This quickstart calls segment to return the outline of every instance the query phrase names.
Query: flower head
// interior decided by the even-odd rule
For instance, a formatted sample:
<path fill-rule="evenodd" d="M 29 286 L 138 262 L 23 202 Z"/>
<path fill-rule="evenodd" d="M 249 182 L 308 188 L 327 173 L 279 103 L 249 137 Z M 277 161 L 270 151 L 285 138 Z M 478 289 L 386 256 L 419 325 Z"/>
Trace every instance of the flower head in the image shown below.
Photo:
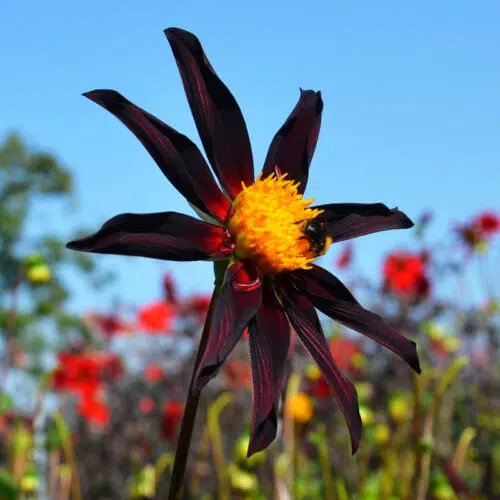
<path fill-rule="evenodd" d="M 286 411 L 290 416 L 293 420 L 299 423 L 305 423 L 309 422 L 312 417 L 313 413 L 313 406 L 310 397 L 306 394 L 302 392 L 299 392 L 288 397 L 286 403 Z"/>
<path fill-rule="evenodd" d="M 393 292 L 402 297 L 415 298 L 417 299 L 426 297 L 429 291 L 430 284 L 426 274 L 427 257 L 423 254 L 415 254 L 404 251 L 397 251 L 388 255 L 383 264 L 383 271 L 386 287 Z"/>
<path fill-rule="evenodd" d="M 161 417 L 160 428 L 161 434 L 164 439 L 169 440 L 173 438 L 177 432 L 178 426 L 183 413 L 183 406 L 180 402 L 175 400 L 171 400 L 164 403 L 161 412 Z"/>
<path fill-rule="evenodd" d="M 163 333 L 167 333 L 170 331 L 175 315 L 175 311 L 172 305 L 165 301 L 159 301 L 147 305 L 141 308 L 138 313 L 139 319 L 139 327 L 148 333 L 154 334 Z"/>
<path fill-rule="evenodd" d="M 332 244 L 383 230 L 410 228 L 413 224 L 404 213 L 381 204 L 338 203 L 314 206 L 312 199 L 303 197 L 320 129 L 323 102 L 320 92 L 301 90 L 298 102 L 272 140 L 261 174 L 254 180 L 253 157 L 246 125 L 236 100 L 214 70 L 197 38 L 187 31 L 171 27 L 165 32 L 176 60 L 201 141 L 215 178 L 200 151 L 191 140 L 113 90 L 95 90 L 84 95 L 114 114 L 142 143 L 165 175 L 193 207 L 201 219 L 174 212 L 147 214 L 122 214 L 111 219 L 96 233 L 68 244 L 69 248 L 81 251 L 139 256 L 178 261 L 208 260 L 220 262 L 225 271 L 217 286 L 208 326 L 208 341 L 201 357 L 191 390 L 196 394 L 216 374 L 244 332 L 248 327 L 253 389 L 253 411 L 249 455 L 266 448 L 276 437 L 279 404 L 285 373 L 285 365 L 290 343 L 291 325 L 329 384 L 348 423 L 354 452 L 358 447 L 362 428 L 355 388 L 341 373 L 330 352 L 316 309 L 391 349 L 419 372 L 419 361 L 414 344 L 386 325 L 380 317 L 364 309 L 336 277 L 312 262 Z"/>

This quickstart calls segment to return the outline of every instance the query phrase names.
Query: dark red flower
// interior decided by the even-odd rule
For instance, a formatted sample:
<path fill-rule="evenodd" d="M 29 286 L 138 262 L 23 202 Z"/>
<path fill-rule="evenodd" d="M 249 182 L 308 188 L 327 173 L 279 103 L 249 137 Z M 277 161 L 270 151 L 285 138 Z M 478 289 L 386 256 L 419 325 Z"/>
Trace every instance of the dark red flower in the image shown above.
<path fill-rule="evenodd" d="M 165 301 L 173 304 L 177 304 L 178 302 L 177 286 L 172 274 L 170 272 L 166 272 L 163 279 L 163 284 Z"/>
<path fill-rule="evenodd" d="M 159 301 L 146 305 L 139 310 L 139 328 L 150 334 L 169 333 L 171 329 L 173 321 L 175 318 L 175 310 L 170 303 L 163 301 Z"/>
<path fill-rule="evenodd" d="M 183 405 L 178 401 L 172 400 L 164 403 L 161 413 L 160 431 L 163 438 L 169 440 L 173 438 L 177 433 L 178 428 L 184 409 Z"/>
<path fill-rule="evenodd" d="M 336 265 L 338 269 L 343 269 L 349 267 L 352 261 L 353 253 L 353 247 L 351 243 L 345 245 L 341 253 L 338 257 L 336 261 Z"/>
<path fill-rule="evenodd" d="M 318 309 L 332 318 L 388 347 L 420 372 L 415 344 L 393 330 L 378 316 L 364 309 L 336 277 L 311 262 L 326 252 L 330 244 L 381 231 L 413 227 L 413 223 L 404 213 L 381 204 L 338 203 L 310 207 L 311 201 L 301 198 L 307 184 L 309 169 L 319 134 L 323 104 L 320 92 L 301 90 L 298 102 L 271 142 L 261 175 L 255 181 L 251 147 L 245 122 L 236 100 L 214 71 L 197 37 L 186 31 L 172 27 L 165 31 L 179 69 L 189 103 L 207 158 L 223 190 L 219 188 L 202 154 L 192 141 L 113 90 L 95 90 L 84 95 L 120 119 L 142 143 L 165 175 L 186 198 L 203 220 L 173 212 L 146 214 L 122 214 L 111 219 L 96 233 L 68 244 L 71 249 L 90 252 L 141 256 L 173 261 L 220 260 L 231 264 L 215 297 L 207 344 L 194 380 L 193 391 L 198 392 L 219 370 L 248 326 L 253 388 L 253 413 L 249 455 L 265 448 L 274 440 L 277 431 L 278 407 L 285 374 L 285 364 L 290 342 L 290 323 L 328 382 L 349 425 L 353 452 L 358 448 L 362 427 L 355 388 L 341 373 L 332 357 L 317 314 Z"/>
<path fill-rule="evenodd" d="M 90 313 L 87 317 L 90 323 L 94 325 L 105 338 L 110 338 L 117 334 L 126 333 L 133 331 L 133 326 L 128 324 L 120 319 L 117 314 L 106 314 Z"/>
<path fill-rule="evenodd" d="M 397 251 L 388 255 L 383 264 L 383 271 L 386 287 L 398 295 L 411 298 L 422 298 L 428 295 L 429 289 L 429 282 L 426 276 L 426 267 L 428 259 L 428 254 L 424 253 L 420 254 L 415 254 L 404 251 Z"/>

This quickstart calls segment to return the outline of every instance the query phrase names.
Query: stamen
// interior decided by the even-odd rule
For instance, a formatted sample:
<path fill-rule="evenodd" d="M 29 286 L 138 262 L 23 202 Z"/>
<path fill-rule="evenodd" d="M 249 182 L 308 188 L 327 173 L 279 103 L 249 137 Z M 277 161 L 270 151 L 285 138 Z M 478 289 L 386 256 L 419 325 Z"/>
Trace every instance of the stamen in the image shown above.
<path fill-rule="evenodd" d="M 242 182 L 242 190 L 233 203 L 233 214 L 229 223 L 229 230 L 235 243 L 235 256 L 241 259 L 252 259 L 265 274 L 275 274 L 296 269 L 309 269 L 311 263 L 318 255 L 303 231 L 306 223 L 321 214 L 322 210 L 308 208 L 315 199 L 304 200 L 298 190 L 300 183 L 287 179 L 287 173 L 279 177 L 273 173 L 263 179 L 260 174 L 254 185 L 247 186 Z"/>

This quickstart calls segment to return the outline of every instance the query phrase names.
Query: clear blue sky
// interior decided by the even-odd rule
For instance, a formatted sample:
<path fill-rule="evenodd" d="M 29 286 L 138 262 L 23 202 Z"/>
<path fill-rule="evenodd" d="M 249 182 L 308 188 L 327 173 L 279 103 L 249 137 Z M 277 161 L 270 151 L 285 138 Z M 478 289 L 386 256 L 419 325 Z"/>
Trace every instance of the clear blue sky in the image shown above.
<path fill-rule="evenodd" d="M 91 0 L 84 2 L 2 0 L 0 19 L 0 136 L 13 129 L 22 133 L 32 145 L 51 150 L 74 171 L 79 208 L 73 211 L 44 208 L 35 223 L 68 233 L 73 224 L 96 229 L 115 213 L 173 210 L 191 212 L 135 138 L 118 120 L 79 94 L 97 88 L 114 88 L 199 143 L 174 60 L 162 30 L 175 25 L 197 33 L 214 67 L 236 97 L 247 120 L 258 171 L 273 135 L 295 105 L 300 88 L 322 90 L 325 105 L 322 126 L 307 193 L 321 203 L 332 201 L 382 202 L 399 207 L 414 219 L 427 207 L 436 210 L 435 237 L 448 230 L 452 221 L 464 219 L 483 208 L 500 208 L 500 3 L 496 0 L 476 2 L 456 0 L 406 2 L 372 1 L 357 2 L 339 1 L 255 1 L 251 2 L 191 1 L 107 2 Z M 150 300 L 159 293 L 159 279 L 164 269 L 172 269 L 179 278 L 184 292 L 210 288 L 212 271 L 209 263 L 175 264 L 113 256 L 98 256 L 103 265 L 119 271 L 119 281 L 104 297 L 119 294 L 125 301 L 138 303 Z M 357 257 L 362 269 L 374 274 L 385 250 L 413 244 L 410 231 L 392 231 L 358 239 Z M 81 290 L 75 304 L 85 309 L 103 302 L 103 298 Z M 328 264 L 339 249 L 333 249 L 326 258 Z"/>

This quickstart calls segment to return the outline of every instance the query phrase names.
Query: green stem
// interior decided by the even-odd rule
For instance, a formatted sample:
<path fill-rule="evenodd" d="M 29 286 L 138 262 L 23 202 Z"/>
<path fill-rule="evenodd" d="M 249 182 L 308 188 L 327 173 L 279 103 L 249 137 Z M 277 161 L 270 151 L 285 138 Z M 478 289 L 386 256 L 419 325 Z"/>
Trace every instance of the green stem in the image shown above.
<path fill-rule="evenodd" d="M 72 494 L 73 500 L 82 500 L 82 495 L 79 480 L 77 463 L 73 446 L 71 433 L 69 428 L 61 413 L 57 412 L 54 416 L 55 421 L 62 443 L 62 445 L 67 463 L 71 472 L 70 476 L 71 478 L 70 486 Z"/>
<path fill-rule="evenodd" d="M 455 360 L 448 368 L 442 377 L 432 398 L 427 412 L 423 427 L 421 446 L 424 446 L 423 454 L 421 462 L 420 473 L 417 489 L 417 500 L 425 500 L 428 490 L 430 473 L 433 451 L 433 433 L 435 418 L 446 390 L 457 377 L 461 369 L 466 365 L 468 361 L 466 357 L 462 357 Z"/>
<path fill-rule="evenodd" d="M 335 499 L 335 494 L 334 481 L 331 473 L 331 469 L 328 451 L 327 438 L 324 424 L 319 424 L 317 430 L 317 432 L 320 438 L 316 443 L 321 469 L 325 493 L 325 498 L 331 499 Z"/>
<path fill-rule="evenodd" d="M 213 403 L 211 405 L 208 411 L 208 426 L 211 442 L 212 440 L 212 449 L 218 481 L 219 494 L 218 498 L 221 500 L 230 500 L 230 489 L 224 459 L 224 455 L 222 439 L 222 435 L 219 423 L 219 417 L 221 412 L 233 398 L 229 392 L 225 392 Z"/>
<path fill-rule="evenodd" d="M 215 306 L 216 300 L 219 294 L 220 288 L 216 285 L 210 304 L 195 361 L 189 388 L 178 441 L 173 467 L 168 499 L 171 500 L 180 500 L 182 491 L 186 466 L 192 435 L 194 425 L 201 393 L 193 394 L 192 389 L 200 361 L 207 345 L 213 313 Z"/>

